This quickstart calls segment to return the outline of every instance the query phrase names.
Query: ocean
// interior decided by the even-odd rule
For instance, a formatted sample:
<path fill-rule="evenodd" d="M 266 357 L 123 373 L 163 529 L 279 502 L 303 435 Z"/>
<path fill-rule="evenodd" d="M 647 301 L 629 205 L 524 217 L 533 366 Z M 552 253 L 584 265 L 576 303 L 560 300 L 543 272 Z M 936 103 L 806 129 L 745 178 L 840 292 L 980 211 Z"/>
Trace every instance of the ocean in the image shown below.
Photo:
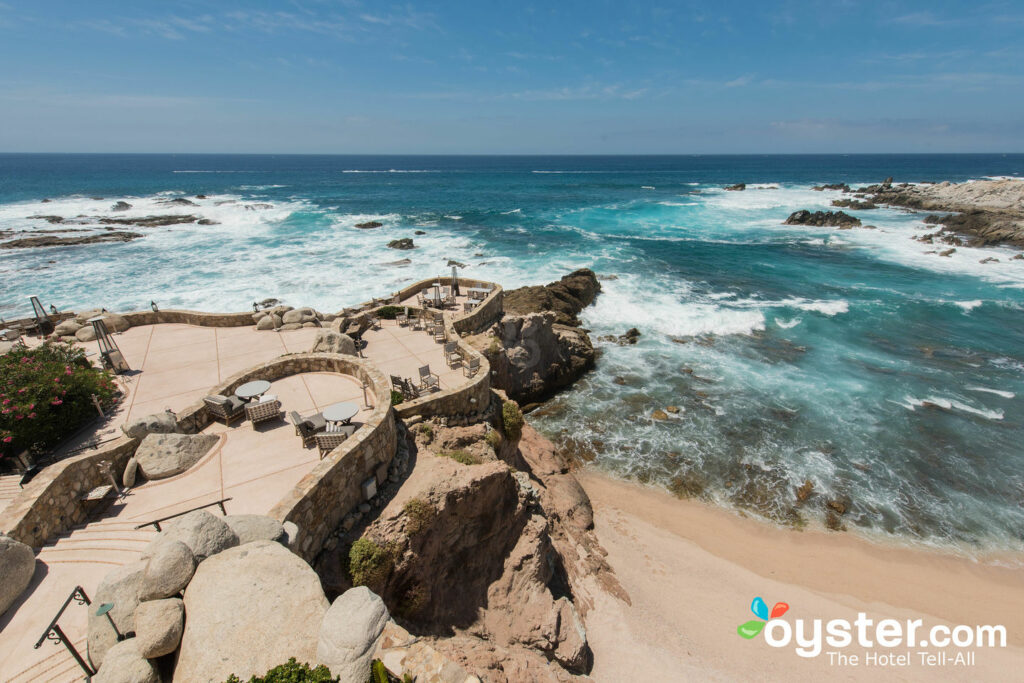
<path fill-rule="evenodd" d="M 636 327 L 643 333 L 635 347 L 596 341 L 601 354 L 595 371 L 532 415 L 537 428 L 604 470 L 789 526 L 821 525 L 832 508 L 848 531 L 882 539 L 976 553 L 1024 550 L 1024 322 L 1024 265 L 1010 248 L 959 248 L 950 258 L 911 238 L 935 230 L 915 214 L 896 209 L 846 210 L 876 229 L 840 230 L 781 225 L 792 211 L 828 209 L 839 192 L 811 190 L 815 184 L 938 181 L 1024 175 L 1024 155 L 679 156 L 635 157 L 430 157 L 156 155 L 0 155 L 0 231 L 81 229 L 104 217 L 192 214 L 214 224 L 125 229 L 145 233 L 135 242 L 0 251 L 0 317 L 28 315 L 28 294 L 63 309 L 103 306 L 112 310 L 139 310 L 150 306 L 237 312 L 268 296 L 329 311 L 392 292 L 410 281 L 447 272 L 448 259 L 464 263 L 463 274 L 512 286 L 547 282 L 581 266 L 601 274 L 603 293 L 581 316 L 594 339 Z M 390 250 L 387 242 L 402 237 L 415 238 L 413 251 Z M 670 405 L 680 410 L 659 422 L 651 414 Z M 49 224 L 41 215 L 74 218 L 78 224 Z M 797 503 L 796 489 L 812 483 L 807 501 Z M 374 219 L 384 226 L 363 231 L 354 224 Z M 747 190 L 727 193 L 722 187 L 741 181 Z M 196 206 L 166 203 L 184 197 Z M 118 200 L 133 208 L 115 213 Z"/>

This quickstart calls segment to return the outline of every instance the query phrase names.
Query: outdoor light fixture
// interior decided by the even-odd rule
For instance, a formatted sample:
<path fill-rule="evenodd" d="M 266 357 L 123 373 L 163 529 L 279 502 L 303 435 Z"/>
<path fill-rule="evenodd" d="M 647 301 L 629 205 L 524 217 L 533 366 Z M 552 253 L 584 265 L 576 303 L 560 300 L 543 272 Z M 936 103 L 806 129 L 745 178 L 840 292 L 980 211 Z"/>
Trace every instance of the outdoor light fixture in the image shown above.
<path fill-rule="evenodd" d="M 51 314 L 55 314 L 53 315 L 59 314 L 59 310 L 52 304 L 49 306 Z"/>
<path fill-rule="evenodd" d="M 260 308 L 259 309 L 259 305 L 257 302 L 253 302 L 253 308 L 254 312 L 259 312 Z"/>
<path fill-rule="evenodd" d="M 131 370 L 108 330 L 102 317 L 90 318 L 88 322 L 92 325 L 101 356 L 105 365 L 119 374 Z"/>
<path fill-rule="evenodd" d="M 151 301 L 150 305 L 152 310 L 152 311 L 157 312 L 159 311 L 158 307 L 155 301 Z"/>

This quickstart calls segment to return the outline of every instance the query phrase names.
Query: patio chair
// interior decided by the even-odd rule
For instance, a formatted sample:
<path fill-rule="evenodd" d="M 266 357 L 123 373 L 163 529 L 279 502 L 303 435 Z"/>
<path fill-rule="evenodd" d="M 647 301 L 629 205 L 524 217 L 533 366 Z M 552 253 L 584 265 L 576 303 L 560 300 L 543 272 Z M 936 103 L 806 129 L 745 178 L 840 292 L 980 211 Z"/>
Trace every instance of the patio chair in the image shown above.
<path fill-rule="evenodd" d="M 396 306 L 401 304 L 401 297 L 397 294 L 396 294 L 391 297 L 390 301 L 391 305 L 396 305 Z"/>
<path fill-rule="evenodd" d="M 447 339 L 445 329 L 442 324 L 435 324 L 432 332 L 434 341 L 439 342 L 445 342 Z"/>
<path fill-rule="evenodd" d="M 426 307 L 426 299 L 424 294 L 422 290 L 417 292 L 416 296 L 417 304 L 421 309 Z"/>
<path fill-rule="evenodd" d="M 480 368 L 480 358 L 475 356 L 469 359 L 467 363 L 463 363 L 463 369 L 465 377 L 473 377 Z"/>
<path fill-rule="evenodd" d="M 399 327 L 407 327 L 409 324 L 409 316 L 402 314 L 396 315 L 396 321 Z"/>
<path fill-rule="evenodd" d="M 463 356 L 458 347 L 458 343 L 453 341 L 444 343 L 444 353 L 447 364 L 451 368 L 457 363 L 461 363 L 463 360 Z"/>
<path fill-rule="evenodd" d="M 475 307 L 475 303 L 467 301 L 463 303 L 463 313 L 470 313 Z"/>
<path fill-rule="evenodd" d="M 281 402 L 274 397 L 270 396 L 265 396 L 258 402 L 252 402 L 245 404 L 244 410 L 247 418 L 255 425 L 264 422 L 279 418 L 281 415 Z"/>
<path fill-rule="evenodd" d="M 381 325 L 380 318 L 376 315 L 372 315 L 369 319 L 369 324 L 371 329 L 375 329 L 377 330 L 381 329 Z"/>
<path fill-rule="evenodd" d="M 404 388 L 404 381 L 402 377 L 393 375 L 390 375 L 390 378 L 392 386 L 392 390 L 402 392 Z"/>
<path fill-rule="evenodd" d="M 422 312 L 411 316 L 411 324 L 410 326 L 412 330 L 421 330 L 425 329 L 424 324 L 424 320 Z"/>
<path fill-rule="evenodd" d="M 408 400 L 412 400 L 420 397 L 420 393 L 414 383 L 411 379 L 402 380 L 403 386 L 402 392 L 404 397 Z"/>
<path fill-rule="evenodd" d="M 335 431 L 328 431 L 317 433 L 314 437 L 318 448 L 321 459 L 326 455 L 342 444 L 350 436 L 357 430 L 357 425 L 343 425 Z"/>
<path fill-rule="evenodd" d="M 307 447 L 314 442 L 316 434 L 323 432 L 326 428 L 327 424 L 321 412 L 303 419 L 296 411 L 290 411 L 289 417 L 296 429 L 296 434 L 302 438 L 303 446 Z"/>
<path fill-rule="evenodd" d="M 224 421 L 226 426 L 230 426 L 231 422 L 236 419 L 244 416 L 245 403 L 240 399 L 234 396 L 210 395 L 203 398 L 203 400 L 211 416 L 215 419 Z"/>
<path fill-rule="evenodd" d="M 420 378 L 419 389 L 426 391 L 439 391 L 440 389 L 438 376 L 430 371 L 429 365 L 419 367 L 419 376 Z"/>
<path fill-rule="evenodd" d="M 443 312 L 438 311 L 434 311 L 436 312 L 432 312 L 433 320 L 435 324 L 443 324 L 444 320 Z"/>

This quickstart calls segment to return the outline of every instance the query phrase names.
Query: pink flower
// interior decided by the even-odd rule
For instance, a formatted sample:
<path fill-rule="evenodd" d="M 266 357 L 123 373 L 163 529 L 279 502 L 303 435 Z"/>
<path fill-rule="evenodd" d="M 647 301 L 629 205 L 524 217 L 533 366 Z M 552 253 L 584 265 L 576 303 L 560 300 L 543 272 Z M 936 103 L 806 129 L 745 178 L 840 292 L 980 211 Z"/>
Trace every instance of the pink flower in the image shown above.
<path fill-rule="evenodd" d="M 51 405 L 58 406 L 62 404 L 63 402 L 60 398 L 55 398 L 51 403 Z"/>
<path fill-rule="evenodd" d="M 9 405 L 11 402 L 11 400 L 9 399 L 4 399 L 2 403 L 2 405 Z"/>
<path fill-rule="evenodd" d="M 11 443 L 13 439 L 12 438 L 11 436 L 8 436 L 3 439 L 4 444 L 5 443 Z"/>
<path fill-rule="evenodd" d="M 28 406 L 29 411 L 30 410 L 33 410 L 35 407 L 35 403 L 33 403 Z"/>
<path fill-rule="evenodd" d="M 33 419 L 36 417 L 36 413 L 35 412 L 31 412 L 28 416 L 29 419 Z"/>
<path fill-rule="evenodd" d="M 28 388 L 20 388 L 17 393 L 19 394 L 23 394 L 27 389 Z"/>
<path fill-rule="evenodd" d="M 20 414 L 16 414 L 15 417 L 16 420 L 20 420 L 24 418 L 24 415 Z"/>
<path fill-rule="evenodd" d="M 65 375 L 72 375 L 72 370 L 70 366 L 66 366 Z"/>

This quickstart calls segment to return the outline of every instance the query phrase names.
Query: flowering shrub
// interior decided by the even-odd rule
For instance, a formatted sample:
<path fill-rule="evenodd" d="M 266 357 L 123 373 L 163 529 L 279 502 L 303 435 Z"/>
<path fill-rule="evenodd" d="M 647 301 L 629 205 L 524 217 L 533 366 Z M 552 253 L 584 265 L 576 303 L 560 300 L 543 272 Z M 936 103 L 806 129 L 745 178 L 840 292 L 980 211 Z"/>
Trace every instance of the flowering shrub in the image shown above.
<path fill-rule="evenodd" d="M 16 347 L 0 357 L 0 457 L 6 458 L 25 450 L 40 452 L 53 446 L 76 431 L 97 414 L 91 396 L 95 394 L 105 408 L 115 402 L 119 391 L 110 374 L 91 366 L 82 350 L 62 342 L 51 342 L 34 348 Z"/>

